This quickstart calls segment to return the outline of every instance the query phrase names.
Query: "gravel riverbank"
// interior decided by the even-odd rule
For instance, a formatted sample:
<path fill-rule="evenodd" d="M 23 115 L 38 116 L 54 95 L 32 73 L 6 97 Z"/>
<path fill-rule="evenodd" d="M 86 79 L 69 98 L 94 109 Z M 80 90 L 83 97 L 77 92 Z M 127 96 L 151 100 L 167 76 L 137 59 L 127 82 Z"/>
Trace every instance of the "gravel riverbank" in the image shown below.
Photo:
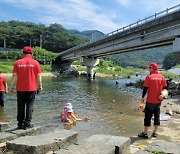
<path fill-rule="evenodd" d="M 141 149 L 143 149 L 154 142 L 157 141 L 161 140 L 162 141 L 168 141 L 178 143 L 180 143 L 180 95 L 170 98 L 166 98 L 168 99 L 163 100 L 161 107 L 161 114 L 163 114 L 167 112 L 167 109 L 171 115 L 171 117 L 169 120 L 165 121 L 161 121 L 161 125 L 159 128 L 158 134 L 157 138 L 153 138 L 150 136 L 153 130 L 153 126 L 150 127 L 149 132 L 149 138 L 147 139 L 140 139 L 137 137 L 132 137 L 132 143 L 130 146 L 130 153 L 134 153 Z M 143 120 L 142 122 L 142 130 L 143 128 Z"/>

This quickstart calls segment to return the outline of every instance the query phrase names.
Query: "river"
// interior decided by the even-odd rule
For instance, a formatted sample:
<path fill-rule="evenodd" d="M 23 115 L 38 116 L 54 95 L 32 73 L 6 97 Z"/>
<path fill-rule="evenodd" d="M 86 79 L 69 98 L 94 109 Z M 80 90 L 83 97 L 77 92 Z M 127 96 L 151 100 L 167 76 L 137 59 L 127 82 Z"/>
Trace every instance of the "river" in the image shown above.
<path fill-rule="evenodd" d="M 44 90 L 36 96 L 36 102 L 34 106 L 33 117 L 32 123 L 36 126 L 43 126 L 44 132 L 48 132 L 58 130 L 64 128 L 64 126 L 59 119 L 59 115 L 63 108 L 66 102 L 71 102 L 75 113 L 78 114 L 79 118 L 88 117 L 90 119 L 87 123 L 82 121 L 78 121 L 76 125 L 71 128 L 71 130 L 77 131 L 79 135 L 79 138 L 84 138 L 94 134 L 101 134 L 118 135 L 130 137 L 136 135 L 142 131 L 143 125 L 143 116 L 139 115 L 138 108 L 139 103 L 142 91 L 139 89 L 135 89 L 131 87 L 126 87 L 125 84 L 133 81 L 139 78 L 133 75 L 131 79 L 115 79 L 97 78 L 93 81 L 88 81 L 86 77 L 70 77 L 66 78 L 58 77 L 43 77 L 43 86 Z M 7 95 L 5 97 L 5 107 L 0 111 L 1 121 L 9 121 L 11 127 L 15 127 L 17 122 L 16 119 L 16 109 L 17 111 L 16 102 L 16 94 L 12 95 L 13 96 Z M 9 85 L 11 79 L 7 79 Z M 114 83 L 118 80 L 118 84 Z"/>

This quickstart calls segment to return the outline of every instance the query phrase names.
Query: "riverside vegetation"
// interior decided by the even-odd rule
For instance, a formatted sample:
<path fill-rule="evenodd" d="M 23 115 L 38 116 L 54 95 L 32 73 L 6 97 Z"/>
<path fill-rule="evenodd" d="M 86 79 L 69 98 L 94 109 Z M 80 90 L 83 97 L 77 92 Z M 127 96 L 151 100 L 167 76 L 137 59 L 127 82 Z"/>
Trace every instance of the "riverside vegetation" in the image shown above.
<path fill-rule="evenodd" d="M 34 59 L 36 59 L 41 65 L 42 71 L 45 72 L 52 72 L 56 70 L 52 67 L 52 65 L 57 59 L 58 55 L 57 53 L 53 53 L 44 49 L 42 49 L 39 47 L 34 47 L 33 50 L 33 55 Z M 21 58 L 22 56 L 22 52 L 20 51 L 5 51 L 0 53 L 0 72 L 5 73 L 11 73 L 12 71 L 14 61 Z"/>
<path fill-rule="evenodd" d="M 95 72 L 103 74 L 109 74 L 113 76 L 119 76 L 124 78 L 128 78 L 129 77 L 133 74 L 139 74 L 144 72 L 145 71 L 144 69 L 129 67 L 122 67 L 116 64 L 109 60 L 100 59 L 100 62 L 94 69 Z M 57 67 L 53 67 L 59 64 L 59 60 L 58 53 L 54 53 L 46 50 L 39 47 L 34 47 L 33 50 L 33 56 L 41 65 L 42 71 L 45 72 L 49 72 L 60 71 L 58 70 L 59 68 Z M 20 51 L 5 51 L 0 53 L 0 72 L 5 73 L 11 73 L 12 71 L 14 61 L 21 58 L 22 54 L 23 53 L 19 50 Z M 75 65 L 77 69 L 77 71 L 86 71 L 86 67 L 81 65 L 79 60 L 73 62 L 72 65 Z M 177 78 L 178 76 L 172 73 L 165 71 L 160 72 L 167 78 Z M 177 65 L 177 67 L 180 67 L 180 65 Z"/>

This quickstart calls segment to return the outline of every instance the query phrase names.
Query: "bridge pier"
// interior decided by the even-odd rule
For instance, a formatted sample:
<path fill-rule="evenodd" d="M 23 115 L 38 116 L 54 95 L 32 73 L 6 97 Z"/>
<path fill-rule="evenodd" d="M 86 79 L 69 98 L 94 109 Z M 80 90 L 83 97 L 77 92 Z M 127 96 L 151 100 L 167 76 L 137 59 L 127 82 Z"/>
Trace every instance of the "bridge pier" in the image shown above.
<path fill-rule="evenodd" d="M 89 80 L 93 79 L 93 75 L 94 71 L 93 70 L 94 66 L 98 65 L 99 63 L 99 59 L 95 58 L 91 58 L 83 57 L 81 59 L 81 63 L 87 67 L 87 75 L 88 79 L 91 79 Z"/>
<path fill-rule="evenodd" d="M 180 38 L 175 38 L 175 40 L 173 42 L 173 52 L 179 52 L 180 50 Z"/>
<path fill-rule="evenodd" d="M 180 37 L 176 38 L 175 39 L 173 42 L 173 52 L 174 58 L 175 58 L 177 63 L 180 63 Z"/>

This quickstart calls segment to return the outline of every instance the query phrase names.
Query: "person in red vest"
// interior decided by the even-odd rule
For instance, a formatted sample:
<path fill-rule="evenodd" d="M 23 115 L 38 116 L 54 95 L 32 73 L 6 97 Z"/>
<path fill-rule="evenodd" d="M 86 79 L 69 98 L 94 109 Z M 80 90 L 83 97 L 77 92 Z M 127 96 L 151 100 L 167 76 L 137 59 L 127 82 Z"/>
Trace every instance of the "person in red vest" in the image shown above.
<path fill-rule="evenodd" d="M 8 93 L 8 86 L 6 80 L 6 78 L 0 75 L 0 107 L 3 107 L 4 105 L 4 92 L 7 93 Z M 0 73 L 1 73 L 1 72 L 0 71 Z"/>
<path fill-rule="evenodd" d="M 35 95 L 37 91 L 42 91 L 42 87 L 41 70 L 40 64 L 35 60 L 34 60 L 32 56 L 33 52 L 32 48 L 30 46 L 26 46 L 22 49 L 23 53 L 22 59 L 17 60 L 14 64 L 13 71 L 10 88 L 10 94 L 13 94 L 13 89 L 16 83 L 17 99 L 17 115 L 18 127 L 16 128 L 21 129 L 32 128 L 33 126 L 31 123 L 32 117 L 33 107 L 35 99 Z"/>
<path fill-rule="evenodd" d="M 143 87 L 143 91 L 141 101 L 142 103 L 146 102 L 144 98 L 147 92 L 147 94 L 146 103 L 144 113 L 145 111 L 144 126 L 144 130 L 142 133 L 138 134 L 138 137 L 144 138 L 148 138 L 148 129 L 150 125 L 151 127 L 151 121 L 153 114 L 154 116 L 154 128 L 153 132 L 152 137 L 156 137 L 157 135 L 158 128 L 160 124 L 160 109 L 161 103 L 163 99 L 160 97 L 162 90 L 167 88 L 167 84 L 164 76 L 158 73 L 158 66 L 157 64 L 153 62 L 148 66 L 150 74 L 146 76 Z"/>

